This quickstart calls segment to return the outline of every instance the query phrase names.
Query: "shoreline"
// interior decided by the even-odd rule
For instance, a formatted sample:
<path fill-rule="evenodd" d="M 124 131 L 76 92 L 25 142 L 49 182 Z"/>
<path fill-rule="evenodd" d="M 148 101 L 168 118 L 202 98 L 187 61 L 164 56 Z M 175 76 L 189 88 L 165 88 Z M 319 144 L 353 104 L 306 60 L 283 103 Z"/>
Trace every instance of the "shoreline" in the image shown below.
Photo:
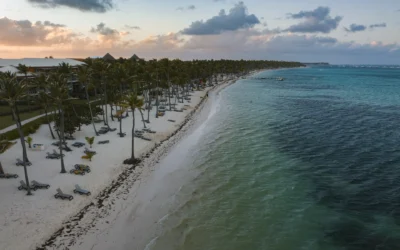
<path fill-rule="evenodd" d="M 107 209 L 111 209 L 110 204 L 114 204 L 117 198 L 111 196 L 115 195 L 118 196 L 122 193 L 127 193 L 137 182 L 146 177 L 145 175 L 153 171 L 153 167 L 163 158 L 167 156 L 172 147 L 179 143 L 195 125 L 197 116 L 200 115 L 207 103 L 208 99 L 207 94 L 214 91 L 216 94 L 241 79 L 241 77 L 231 80 L 224 80 L 224 83 L 220 83 L 205 92 L 205 97 L 201 99 L 199 103 L 186 115 L 184 119 L 172 133 L 162 140 L 149 150 L 137 158 L 141 160 L 139 164 L 127 167 L 123 172 L 113 179 L 111 185 L 100 192 L 94 200 L 81 209 L 73 216 L 66 221 L 62 223 L 62 227 L 55 232 L 43 242 L 36 247 L 35 250 L 56 249 L 63 247 L 72 247 L 76 242 L 76 237 L 84 237 L 86 232 L 90 230 L 102 216 L 98 216 L 98 212 L 107 213 Z M 89 214 L 91 215 L 96 214 L 96 216 L 89 218 L 83 218 Z M 265 70 L 261 70 L 250 73 L 249 75 L 256 74 Z M 75 228 L 79 228 L 75 234 L 73 232 Z"/>
<path fill-rule="evenodd" d="M 94 170 L 86 177 L 81 177 L 68 174 L 59 174 L 59 161 L 44 159 L 45 153 L 53 148 L 50 144 L 55 141 L 51 139 L 47 126 L 42 125 L 35 134 L 31 135 L 36 143 L 45 143 L 46 151 L 37 152 L 29 151 L 29 156 L 34 165 L 28 168 L 30 179 L 51 184 L 50 191 L 38 191 L 32 196 L 27 196 L 21 191 L 17 191 L 17 180 L 0 181 L 0 197 L 4 204 L 0 209 L 4 217 L 0 219 L 1 249 L 69 249 L 67 245 L 73 245 L 80 236 L 84 237 L 86 232 L 95 227 L 96 221 L 104 217 L 112 211 L 118 210 L 116 203 L 133 188 L 141 183 L 155 169 L 151 169 L 162 159 L 167 156 L 171 149 L 182 140 L 196 123 L 197 118 L 208 102 L 206 95 L 212 91 L 218 92 L 243 78 L 231 76 L 223 80 L 219 80 L 216 86 L 192 93 L 192 102 L 178 105 L 190 104 L 187 110 L 182 113 L 168 112 L 166 116 L 158 119 L 152 118 L 150 128 L 158 132 L 153 135 L 149 135 L 153 140 L 148 142 L 135 138 L 135 154 L 143 161 L 136 166 L 122 164 L 124 156 L 128 156 L 130 151 L 130 135 L 123 138 L 117 138 L 116 134 L 110 133 L 97 138 L 96 140 L 111 139 L 110 146 L 101 146 L 96 144 L 94 148 L 99 154 L 92 162 L 83 162 L 90 165 Z M 65 193 L 71 193 L 73 184 L 78 184 L 90 190 L 94 196 L 84 197 L 77 195 L 73 201 L 60 201 L 53 198 L 55 190 L 59 186 Z M 22 177 L 22 167 L 15 167 L 15 158 L 20 157 L 20 145 L 17 139 L 17 144 L 10 148 L 2 157 L 3 166 L 7 172 L 17 173 Z M 80 151 L 84 149 L 73 148 L 74 152 L 66 152 L 66 160 L 67 171 L 72 164 L 82 163 Z M 76 131 L 75 136 L 78 140 L 93 134 L 91 126 L 83 126 L 81 131 Z M 132 127 L 129 117 L 123 124 L 123 130 L 129 132 Z M 140 114 L 136 114 L 136 126 L 139 130 L 143 125 L 140 121 Z M 250 72 L 247 77 L 269 69 L 264 69 Z M 118 122 L 110 122 L 110 126 L 118 127 Z M 167 122 L 167 119 L 175 119 L 176 123 Z M 78 227 L 85 227 L 80 231 L 74 233 Z M 153 109 L 150 113 L 151 117 L 155 114 Z"/>

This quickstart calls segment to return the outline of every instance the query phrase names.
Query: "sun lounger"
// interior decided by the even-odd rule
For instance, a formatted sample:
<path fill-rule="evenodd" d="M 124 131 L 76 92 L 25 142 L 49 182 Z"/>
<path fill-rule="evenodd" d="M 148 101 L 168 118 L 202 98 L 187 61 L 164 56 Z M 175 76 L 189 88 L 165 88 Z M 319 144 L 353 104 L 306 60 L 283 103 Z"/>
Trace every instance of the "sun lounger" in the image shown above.
<path fill-rule="evenodd" d="M 70 172 L 71 174 L 80 175 L 85 175 L 86 172 L 84 170 L 78 169 L 71 169 Z"/>
<path fill-rule="evenodd" d="M 77 184 L 75 186 L 74 193 L 77 193 L 83 195 L 87 195 L 87 196 L 91 195 L 91 192 L 87 190 L 83 189 Z"/>
<path fill-rule="evenodd" d="M 103 140 L 105 141 L 99 141 L 98 144 L 107 144 L 111 141 L 107 140 Z"/>
<path fill-rule="evenodd" d="M 76 169 L 84 171 L 88 173 L 92 171 L 91 170 L 89 166 L 88 165 L 80 164 L 75 164 L 74 167 Z"/>
<path fill-rule="evenodd" d="M 68 194 L 63 193 L 60 188 L 57 188 L 57 193 L 53 196 L 57 199 L 60 198 L 64 200 L 65 199 L 72 200 L 73 198 L 73 196 Z"/>
<path fill-rule="evenodd" d="M 20 182 L 20 187 L 19 185 L 18 190 L 27 190 L 28 188 L 26 184 L 22 179 Z M 34 190 L 35 192 L 36 189 L 37 188 L 33 186 L 32 185 L 31 190 Z"/>
<path fill-rule="evenodd" d="M 170 119 L 167 121 L 172 122 L 177 122 L 174 120 Z"/>
<path fill-rule="evenodd" d="M 89 152 L 96 154 L 96 151 L 90 150 L 87 148 L 85 148 L 84 153 Z"/>
<path fill-rule="evenodd" d="M 63 145 L 62 148 L 64 151 L 71 152 L 72 150 L 72 149 L 65 145 Z M 59 148 L 60 148 L 60 147 L 59 146 Z"/>
<path fill-rule="evenodd" d="M 81 147 L 85 145 L 85 143 L 80 142 L 76 142 L 72 144 L 72 146 L 77 147 Z"/>
<path fill-rule="evenodd" d="M 109 132 L 108 129 L 101 129 L 97 132 L 100 134 L 105 134 Z"/>
<path fill-rule="evenodd" d="M 46 159 L 60 159 L 61 157 L 59 154 L 55 155 L 57 154 L 52 154 L 48 152 L 47 153 Z"/>
<path fill-rule="evenodd" d="M 33 180 L 32 183 L 32 187 L 36 188 L 37 189 L 47 189 L 51 186 L 49 184 L 45 184 L 37 182 L 38 181 Z"/>
<path fill-rule="evenodd" d="M 16 174 L 3 173 L 5 174 L 0 174 L 0 178 L 4 179 L 17 178 L 18 178 L 18 175 Z"/>
<path fill-rule="evenodd" d="M 60 142 L 59 141 L 52 143 L 53 146 L 57 146 L 57 148 L 60 144 Z M 64 142 L 62 144 L 66 145 L 68 144 Z"/>
<path fill-rule="evenodd" d="M 16 165 L 19 166 L 24 166 L 24 163 L 21 159 L 17 158 L 16 161 Z M 31 166 L 32 164 L 32 163 L 28 161 L 27 163 L 26 161 L 26 166 Z"/>

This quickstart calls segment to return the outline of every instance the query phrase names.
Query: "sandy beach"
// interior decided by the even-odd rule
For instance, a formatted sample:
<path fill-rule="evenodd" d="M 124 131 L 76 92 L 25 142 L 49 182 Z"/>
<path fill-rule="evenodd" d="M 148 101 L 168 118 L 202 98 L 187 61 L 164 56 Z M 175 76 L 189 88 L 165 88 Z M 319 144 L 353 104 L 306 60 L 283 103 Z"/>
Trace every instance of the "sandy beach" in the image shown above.
<path fill-rule="evenodd" d="M 196 112 L 207 106 L 208 101 L 201 102 L 208 92 L 216 93 L 230 84 L 234 83 L 237 79 L 228 79 L 220 82 L 216 87 L 193 92 L 190 103 L 179 104 L 178 108 L 183 107 L 188 108 L 183 113 L 175 112 L 167 112 L 164 117 L 154 118 L 155 110 L 151 110 L 151 123 L 146 125 L 158 133 L 146 135 L 153 140 L 150 142 L 135 138 L 135 155 L 142 158 L 142 163 L 135 168 L 121 163 L 124 159 L 129 158 L 132 121 L 129 117 L 123 120 L 122 130 L 127 133 L 127 137 L 121 138 L 117 135 L 118 130 L 96 138 L 92 149 L 98 152 L 91 162 L 80 159 L 85 148 L 73 148 L 73 152 L 66 152 L 65 163 L 68 172 L 76 164 L 87 164 L 92 168 L 92 172 L 84 176 L 77 176 L 70 174 L 60 174 L 60 160 L 45 159 L 46 152 L 50 152 L 57 147 L 51 145 L 52 141 L 47 126 L 43 125 L 32 137 L 34 143 L 42 143 L 46 147 L 44 151 L 28 151 L 28 156 L 33 165 L 28 168 L 30 180 L 34 180 L 51 185 L 50 190 L 36 190 L 33 196 L 26 196 L 26 192 L 17 190 L 20 180 L 23 176 L 23 168 L 15 166 L 15 158 L 21 158 L 21 152 L 19 142 L 1 156 L 3 165 L 6 172 L 19 174 L 19 178 L 0 181 L 0 198 L 2 202 L 0 209 L 2 216 L 0 220 L 0 249 L 65 249 L 90 249 L 97 240 L 94 233 L 109 227 L 110 221 L 122 211 L 124 206 L 130 206 L 125 200 L 134 198 L 131 194 L 137 190 L 153 171 L 154 167 L 185 134 L 200 117 L 208 111 Z M 91 196 L 74 195 L 74 199 L 70 201 L 54 199 L 57 187 L 61 188 L 65 193 L 72 194 L 75 183 L 92 192 Z M 77 141 L 85 142 L 85 136 L 94 136 L 92 126 L 84 126 L 81 131 L 77 131 L 74 135 Z M 143 129 L 143 124 L 139 112 L 135 112 L 136 129 Z M 110 122 L 110 127 L 119 129 L 119 122 Z M 110 144 L 102 145 L 96 143 L 100 140 L 110 140 Z M 90 247 L 82 245 L 82 238 Z M 91 248 L 94 249 L 107 249 L 109 248 Z M 96 126 L 101 127 L 102 123 Z"/>

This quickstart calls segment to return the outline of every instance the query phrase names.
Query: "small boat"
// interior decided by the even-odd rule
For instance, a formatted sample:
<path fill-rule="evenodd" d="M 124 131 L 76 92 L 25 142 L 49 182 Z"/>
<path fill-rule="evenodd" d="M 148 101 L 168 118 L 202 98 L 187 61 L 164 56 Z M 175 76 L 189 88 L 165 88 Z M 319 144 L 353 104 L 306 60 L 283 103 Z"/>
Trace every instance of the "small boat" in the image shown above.
<path fill-rule="evenodd" d="M 284 79 L 285 78 L 279 77 L 275 80 L 279 81 L 283 81 Z"/>

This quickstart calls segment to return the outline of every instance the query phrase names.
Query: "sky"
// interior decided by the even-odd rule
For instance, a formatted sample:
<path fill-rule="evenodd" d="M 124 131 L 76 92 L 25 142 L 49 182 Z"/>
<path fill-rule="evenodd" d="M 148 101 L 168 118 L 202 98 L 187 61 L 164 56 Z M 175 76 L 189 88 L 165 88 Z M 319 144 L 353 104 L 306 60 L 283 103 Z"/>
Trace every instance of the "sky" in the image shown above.
<path fill-rule="evenodd" d="M 306 0 L 245 0 L 241 1 L 221 0 L 36 0 L 1 0 L 0 17 L 0 58 L 24 58 L 53 56 L 59 58 L 81 58 L 101 56 L 109 52 L 115 57 L 130 57 L 134 54 L 146 59 L 169 57 L 185 60 L 198 59 L 236 59 L 279 60 L 309 62 L 328 62 L 334 64 L 400 64 L 400 0 Z"/>

